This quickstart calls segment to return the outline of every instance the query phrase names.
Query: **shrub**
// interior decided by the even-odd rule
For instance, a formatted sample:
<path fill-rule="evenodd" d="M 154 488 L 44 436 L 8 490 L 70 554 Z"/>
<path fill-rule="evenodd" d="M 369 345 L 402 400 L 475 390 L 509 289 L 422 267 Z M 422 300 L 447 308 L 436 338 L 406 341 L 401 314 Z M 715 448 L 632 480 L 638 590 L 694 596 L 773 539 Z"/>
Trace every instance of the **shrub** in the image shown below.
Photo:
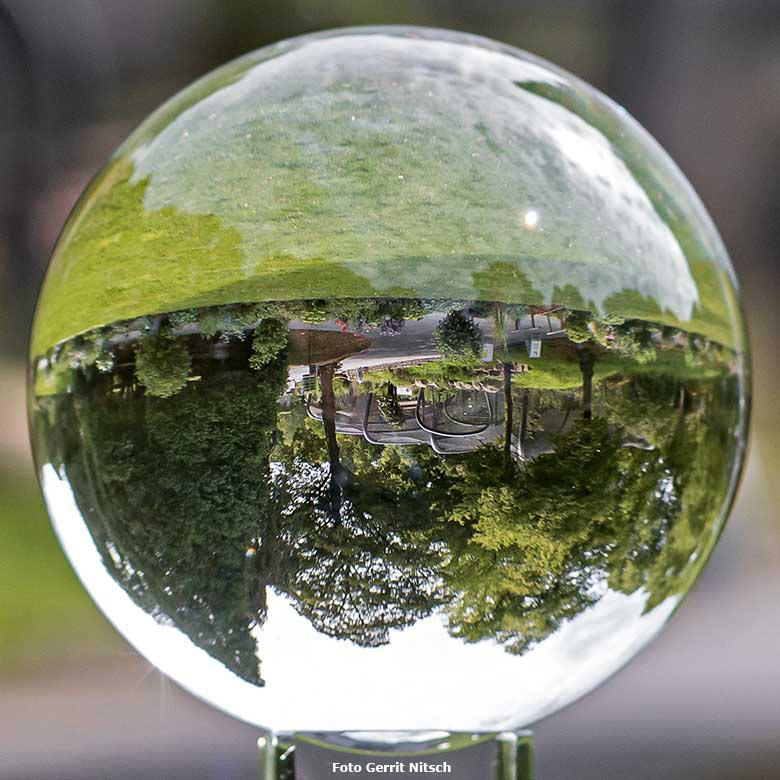
<path fill-rule="evenodd" d="M 252 345 L 252 354 L 249 360 L 250 367 L 255 370 L 259 370 L 274 360 L 287 347 L 288 331 L 286 325 L 275 319 L 264 319 L 255 330 Z"/>
<path fill-rule="evenodd" d="M 657 347 L 653 340 L 653 331 L 649 330 L 644 324 L 626 323 L 616 328 L 616 347 L 620 354 L 633 360 L 640 364 L 648 364 L 654 362 L 657 358 Z M 657 339 L 661 341 L 661 334 L 659 330 Z"/>
<path fill-rule="evenodd" d="M 212 338 L 223 329 L 224 317 L 220 308 L 214 307 L 215 308 L 205 309 L 200 311 L 198 317 L 198 328 L 201 335 L 205 338 Z"/>
<path fill-rule="evenodd" d="M 168 313 L 169 321 L 173 329 L 184 327 L 198 322 L 198 316 L 196 311 L 192 309 L 185 309 Z"/>
<path fill-rule="evenodd" d="M 145 388 L 148 394 L 159 397 L 169 397 L 180 391 L 186 384 L 191 365 L 190 357 L 186 344 L 182 341 L 156 337 L 148 337 L 140 341 L 136 348 L 136 361 L 135 369 L 138 380 Z"/>
<path fill-rule="evenodd" d="M 472 318 L 467 318 L 459 311 L 455 310 L 450 312 L 444 319 L 440 321 L 434 333 L 435 340 L 441 354 L 446 357 L 461 360 L 478 358 L 481 354 L 482 344 L 482 335 L 480 329 L 474 322 Z"/>
<path fill-rule="evenodd" d="M 575 343 L 584 343 L 591 339 L 592 335 L 589 325 L 591 316 L 589 312 L 573 311 L 567 314 L 565 321 L 564 328 L 569 339 Z"/>

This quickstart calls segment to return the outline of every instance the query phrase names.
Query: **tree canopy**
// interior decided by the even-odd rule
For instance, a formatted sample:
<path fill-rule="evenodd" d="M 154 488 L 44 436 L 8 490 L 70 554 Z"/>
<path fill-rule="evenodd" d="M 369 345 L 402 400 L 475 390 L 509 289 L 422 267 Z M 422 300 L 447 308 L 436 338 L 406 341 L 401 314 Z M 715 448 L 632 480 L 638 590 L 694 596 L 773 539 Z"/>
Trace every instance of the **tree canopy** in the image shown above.
<path fill-rule="evenodd" d="M 107 569 L 138 605 L 160 621 L 174 626 L 244 680 L 261 685 L 257 628 L 267 619 L 267 589 L 283 594 L 320 633 L 370 648 L 389 642 L 392 633 L 436 612 L 444 615 L 450 635 L 467 642 L 495 640 L 513 654 L 522 654 L 600 599 L 607 588 L 627 594 L 643 589 L 648 609 L 689 587 L 715 540 L 714 530 L 727 489 L 736 421 L 735 378 L 685 382 L 653 371 L 593 381 L 599 345 L 582 342 L 576 352 L 583 381 L 577 400 L 581 414 L 569 414 L 574 392 L 535 391 L 505 382 L 504 403 L 514 405 L 532 429 L 555 404 L 567 410 L 550 449 L 528 460 L 511 456 L 511 433 L 474 451 L 441 456 L 428 446 L 381 446 L 336 431 L 336 363 L 319 366 L 321 420 L 307 416 L 304 397 L 287 395 L 286 333 L 279 322 L 265 317 L 251 336 L 227 336 L 232 361 L 198 357 L 201 377 L 166 395 L 149 382 L 116 386 L 120 368 L 79 370 L 71 390 L 39 403 L 42 430 L 53 463 L 64 468 Z M 186 339 L 160 335 L 136 352 L 138 376 L 149 378 L 149 354 L 190 367 Z M 380 387 L 393 407 L 392 385 Z"/>
<path fill-rule="evenodd" d="M 283 362 L 265 370 L 262 384 L 243 372 L 225 373 L 186 387 L 171 399 L 136 392 L 129 397 L 106 392 L 105 381 L 89 386 L 65 400 L 58 412 L 58 425 L 68 433 L 63 462 L 85 520 L 109 571 L 135 602 L 161 622 L 178 626 L 191 640 L 244 679 L 259 685 L 261 681 L 251 627 L 264 620 L 265 600 L 264 585 L 282 576 L 278 570 L 280 555 L 274 556 L 275 567 L 262 568 L 265 557 L 248 555 L 261 531 L 261 521 L 270 503 L 268 456 L 275 431 L 276 401 L 287 375 Z M 266 545 L 280 544 L 272 535 L 266 535 Z"/>

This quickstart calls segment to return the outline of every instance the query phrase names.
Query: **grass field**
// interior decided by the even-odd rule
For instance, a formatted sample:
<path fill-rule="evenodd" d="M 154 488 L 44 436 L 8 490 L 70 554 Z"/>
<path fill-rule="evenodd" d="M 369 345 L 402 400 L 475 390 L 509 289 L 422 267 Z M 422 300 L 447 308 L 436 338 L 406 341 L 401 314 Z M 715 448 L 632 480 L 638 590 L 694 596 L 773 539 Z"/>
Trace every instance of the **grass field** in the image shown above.
<path fill-rule="evenodd" d="M 563 341 L 553 341 L 544 344 L 541 358 L 529 360 L 523 347 L 514 348 L 509 352 L 512 359 L 529 365 L 530 371 L 515 375 L 513 380 L 516 385 L 531 388 L 561 390 L 582 387 L 582 376 L 574 345 Z M 617 375 L 636 376 L 642 374 L 669 375 L 680 381 L 701 381 L 723 376 L 724 366 L 694 367 L 686 363 L 684 354 L 679 350 L 657 350 L 656 360 L 644 364 L 614 352 L 605 351 L 599 352 L 593 367 L 593 380 L 597 382 Z"/>
<path fill-rule="evenodd" d="M 89 643 L 112 645 L 116 635 L 94 605 L 74 574 L 51 528 L 40 493 L 31 474 L 9 466 L 0 472 L 0 546 L 3 552 L 3 563 L 0 569 L 0 665 L 6 670 L 25 665 L 33 653 L 36 657 L 67 653 L 69 646 L 86 647 Z"/>
<path fill-rule="evenodd" d="M 581 388 L 583 380 L 575 345 L 565 340 L 545 341 L 540 358 L 529 359 L 525 345 L 514 345 L 505 356 L 512 362 L 528 365 L 528 370 L 513 375 L 513 384 L 519 387 L 547 390 L 568 390 Z M 668 349 L 657 351 L 656 360 L 644 364 L 612 351 L 598 350 L 594 366 L 594 383 L 617 375 L 634 376 L 645 374 L 668 375 L 680 381 L 703 381 L 723 376 L 725 365 L 690 366 L 681 350 Z M 439 359 L 394 369 L 369 370 L 364 374 L 373 381 L 399 382 L 411 384 L 417 380 L 442 386 L 455 381 L 470 382 L 485 381 L 485 376 L 476 371 L 481 364 L 458 364 Z M 492 382 L 500 384 L 501 379 L 493 377 Z"/>

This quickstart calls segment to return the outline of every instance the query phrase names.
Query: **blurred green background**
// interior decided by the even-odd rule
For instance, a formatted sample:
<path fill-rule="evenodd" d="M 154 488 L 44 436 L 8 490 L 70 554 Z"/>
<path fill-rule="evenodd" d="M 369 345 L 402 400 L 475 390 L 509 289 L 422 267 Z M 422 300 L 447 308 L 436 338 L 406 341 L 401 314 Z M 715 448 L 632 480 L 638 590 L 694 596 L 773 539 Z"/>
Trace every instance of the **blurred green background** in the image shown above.
<path fill-rule="evenodd" d="M 780 490 L 774 475 L 780 465 L 780 375 L 773 319 L 780 283 L 780 2 L 697 0 L 484 0 L 475 3 L 452 0 L 278 0 L 100 0 L 0 0 L 0 537 L 0 777 L 16 780 L 111 778 L 257 778 L 253 730 L 210 710 L 161 678 L 123 643 L 81 590 L 50 529 L 34 478 L 27 444 L 23 359 L 35 299 L 52 245 L 77 195 L 128 131 L 162 101 L 196 77 L 235 55 L 290 35 L 350 24 L 405 23 L 459 28 L 517 45 L 563 66 L 621 102 L 670 152 L 698 191 L 720 229 L 741 280 L 754 351 L 755 395 L 751 463 L 729 528 L 704 578 L 661 639 L 602 689 L 537 727 L 538 775 L 542 780 L 683 777 L 694 779 L 780 777 L 780 611 L 780 534 L 776 504 Z"/>

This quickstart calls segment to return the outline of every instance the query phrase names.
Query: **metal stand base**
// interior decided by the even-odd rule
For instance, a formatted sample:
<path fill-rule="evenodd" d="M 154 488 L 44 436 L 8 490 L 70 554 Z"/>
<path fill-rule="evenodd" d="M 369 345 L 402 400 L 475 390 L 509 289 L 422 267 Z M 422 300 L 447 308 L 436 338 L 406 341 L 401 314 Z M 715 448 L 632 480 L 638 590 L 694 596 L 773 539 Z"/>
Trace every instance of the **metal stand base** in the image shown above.
<path fill-rule="evenodd" d="M 283 735 L 269 734 L 259 739 L 263 780 L 333 780 L 340 777 L 346 779 L 356 775 L 365 780 L 391 776 L 400 780 L 430 780 L 439 776 L 451 780 L 533 780 L 531 732 L 510 733 L 426 732 L 302 732 Z"/>

